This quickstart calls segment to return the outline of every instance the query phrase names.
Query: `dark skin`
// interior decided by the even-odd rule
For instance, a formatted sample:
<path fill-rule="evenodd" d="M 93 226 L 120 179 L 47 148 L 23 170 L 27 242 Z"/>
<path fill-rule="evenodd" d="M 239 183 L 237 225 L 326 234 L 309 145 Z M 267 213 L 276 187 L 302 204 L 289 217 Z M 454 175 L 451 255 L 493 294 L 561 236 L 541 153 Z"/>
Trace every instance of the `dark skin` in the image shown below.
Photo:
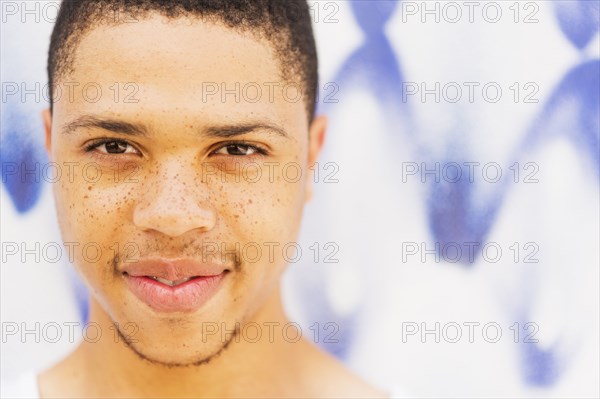
<path fill-rule="evenodd" d="M 173 20 L 153 15 L 137 23 L 95 28 L 85 35 L 76 50 L 72 72 L 61 81 L 99 83 L 105 94 L 93 104 L 77 92 L 73 101 L 57 101 L 52 114 L 45 112 L 46 144 L 51 162 L 75 162 L 75 182 L 65 178 L 55 184 L 54 192 L 63 240 L 82 243 L 95 242 L 102 248 L 100 259 L 91 263 L 75 250 L 75 265 L 91 292 L 90 319 L 105 332 L 97 343 L 83 341 L 71 355 L 38 377 L 42 397 L 384 397 L 382 393 L 370 387 L 305 338 L 294 342 L 283 338 L 279 329 L 271 341 L 266 334 L 257 342 L 202 335 L 203 322 L 225 323 L 232 330 L 234 325 L 277 323 L 282 326 L 289 322 L 281 305 L 280 278 L 287 265 L 280 251 L 275 251 L 275 257 L 232 267 L 218 292 L 195 312 L 161 314 L 131 295 L 120 271 L 124 256 L 115 258 L 114 244 L 134 243 L 139 256 L 198 256 L 201 241 L 219 242 L 233 247 L 235 243 L 295 242 L 304 208 L 312 193 L 310 166 L 316 161 L 326 130 L 325 118 L 317 117 L 309 125 L 305 101 L 289 102 L 277 90 L 273 99 L 264 94 L 258 102 L 236 101 L 235 96 L 202 98 L 202 82 L 225 82 L 230 89 L 238 82 L 280 82 L 279 61 L 269 44 L 220 25 L 182 18 Z M 272 180 L 267 177 L 235 180 L 232 166 L 236 164 L 297 163 L 303 170 L 300 180 L 292 183 L 276 173 Z M 136 104 L 116 101 L 110 87 L 116 82 L 137 84 Z M 135 342 L 126 343 L 127 330 L 116 339 L 111 328 L 117 322 L 121 328 L 129 322 L 136 325 Z M 232 179 L 227 182 L 201 175 L 206 164 L 212 164 Z M 92 183 L 82 182 L 83 166 L 93 162 L 101 177 Z M 133 166 L 135 182 L 115 178 L 114 171 L 125 165 Z"/>

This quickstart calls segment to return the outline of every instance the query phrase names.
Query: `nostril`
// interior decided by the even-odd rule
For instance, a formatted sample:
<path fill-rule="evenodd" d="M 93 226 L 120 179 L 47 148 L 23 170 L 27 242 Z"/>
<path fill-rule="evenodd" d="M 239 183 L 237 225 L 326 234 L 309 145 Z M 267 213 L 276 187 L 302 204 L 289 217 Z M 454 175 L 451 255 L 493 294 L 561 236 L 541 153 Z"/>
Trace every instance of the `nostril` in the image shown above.
<path fill-rule="evenodd" d="M 135 208 L 133 214 L 133 224 L 138 227 L 146 231 L 153 230 L 160 232 L 171 237 L 176 237 L 185 234 L 186 232 L 199 229 L 205 231 L 211 230 L 216 223 L 216 215 L 212 206 L 205 201 L 178 196 L 174 198 L 170 196 L 158 195 L 157 197 L 151 198 L 147 197 L 145 202 L 140 202 Z"/>

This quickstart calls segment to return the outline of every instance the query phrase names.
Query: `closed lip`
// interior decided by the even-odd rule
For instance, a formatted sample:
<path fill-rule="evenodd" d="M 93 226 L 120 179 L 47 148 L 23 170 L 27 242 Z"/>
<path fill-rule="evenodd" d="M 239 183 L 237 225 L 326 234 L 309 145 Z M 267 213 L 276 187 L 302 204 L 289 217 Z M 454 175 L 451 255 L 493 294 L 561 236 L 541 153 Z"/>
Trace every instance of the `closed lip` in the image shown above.
<path fill-rule="evenodd" d="M 162 259 L 158 258 L 150 259 L 146 258 L 135 263 L 124 264 L 120 270 L 130 291 L 140 300 L 156 311 L 161 312 L 192 312 L 199 309 L 217 293 L 230 269 L 225 264 L 200 262 L 193 259 Z"/>
<path fill-rule="evenodd" d="M 138 277 L 145 276 L 158 278 L 174 282 L 196 277 L 203 277 L 216 276 L 231 269 L 226 265 L 221 263 L 207 262 L 202 262 L 192 258 L 167 259 L 161 258 L 146 258 L 133 263 L 123 263 L 120 271 L 124 274 L 134 277 Z"/>

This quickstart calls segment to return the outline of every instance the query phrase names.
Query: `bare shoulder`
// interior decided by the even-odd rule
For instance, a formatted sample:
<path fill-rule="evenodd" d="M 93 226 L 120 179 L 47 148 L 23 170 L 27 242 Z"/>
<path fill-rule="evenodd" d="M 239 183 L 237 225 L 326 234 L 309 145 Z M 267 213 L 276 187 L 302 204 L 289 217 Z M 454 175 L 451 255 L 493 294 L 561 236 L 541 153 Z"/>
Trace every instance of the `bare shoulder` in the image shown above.
<path fill-rule="evenodd" d="M 350 370 L 336 358 L 311 344 L 307 343 L 304 350 L 311 353 L 309 356 L 305 356 L 305 361 L 304 365 L 307 369 L 306 373 L 308 380 L 306 384 L 314 394 L 310 397 L 345 398 L 389 398 L 387 393 L 371 385 Z"/>

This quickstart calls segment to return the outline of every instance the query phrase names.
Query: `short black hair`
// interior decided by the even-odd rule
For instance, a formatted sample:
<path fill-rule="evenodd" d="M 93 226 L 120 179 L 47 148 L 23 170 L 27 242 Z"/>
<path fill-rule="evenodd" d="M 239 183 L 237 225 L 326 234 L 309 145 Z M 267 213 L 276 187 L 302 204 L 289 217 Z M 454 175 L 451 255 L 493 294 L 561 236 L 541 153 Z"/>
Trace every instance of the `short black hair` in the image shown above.
<path fill-rule="evenodd" d="M 296 80 L 302 89 L 302 95 L 306 105 L 309 121 L 314 117 L 318 80 L 318 62 L 309 9 L 306 0 L 63 0 L 52 32 L 49 50 L 47 68 L 51 102 L 50 107 L 52 111 L 53 87 L 67 72 L 72 70 L 74 53 L 83 35 L 98 25 L 117 25 L 129 19 L 139 19 L 151 13 L 158 13 L 168 18 L 191 17 L 198 17 L 210 22 L 220 23 L 232 29 L 250 33 L 261 39 L 267 40 L 274 50 L 280 62 L 281 75 L 284 81 Z"/>

